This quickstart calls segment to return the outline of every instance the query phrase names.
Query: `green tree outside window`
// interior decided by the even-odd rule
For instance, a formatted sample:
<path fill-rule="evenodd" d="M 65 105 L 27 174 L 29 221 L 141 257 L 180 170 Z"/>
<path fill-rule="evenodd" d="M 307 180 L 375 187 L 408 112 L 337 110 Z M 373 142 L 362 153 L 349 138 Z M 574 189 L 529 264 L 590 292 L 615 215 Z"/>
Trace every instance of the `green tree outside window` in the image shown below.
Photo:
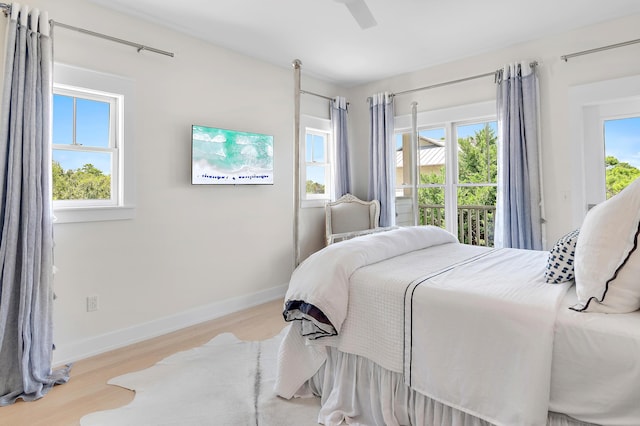
<path fill-rule="evenodd" d="M 91 164 L 86 164 L 82 167 L 74 170 L 64 170 L 58 161 L 54 161 L 52 165 L 53 200 L 107 200 L 111 198 L 111 176 L 105 174 L 100 170 Z"/>
<path fill-rule="evenodd" d="M 606 199 L 610 198 L 618 193 L 636 179 L 640 176 L 640 170 L 626 162 L 620 162 L 616 157 L 610 156 L 606 156 L 605 161 Z"/>

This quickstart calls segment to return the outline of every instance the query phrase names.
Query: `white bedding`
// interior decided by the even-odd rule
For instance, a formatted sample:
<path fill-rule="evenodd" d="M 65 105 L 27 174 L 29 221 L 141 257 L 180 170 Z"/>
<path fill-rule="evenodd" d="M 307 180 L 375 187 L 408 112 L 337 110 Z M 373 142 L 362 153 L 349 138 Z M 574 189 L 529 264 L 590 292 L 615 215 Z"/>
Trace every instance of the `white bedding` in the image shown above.
<path fill-rule="evenodd" d="M 406 286 L 416 278 L 432 274 L 445 268 L 452 263 L 457 263 L 481 254 L 491 252 L 489 248 L 459 244 L 455 242 L 429 247 L 362 267 L 352 274 L 350 281 L 348 309 L 349 314 L 343 323 L 340 335 L 321 339 L 308 343 L 312 345 L 325 345 L 335 347 L 343 352 L 364 356 L 388 370 L 399 373 L 403 373 L 404 356 L 402 349 L 404 342 L 404 316 L 405 312 L 404 299 Z"/>
<path fill-rule="evenodd" d="M 548 254 L 541 251 L 500 249 L 475 258 L 461 266 L 451 268 L 409 288 L 407 299 L 405 370 L 405 380 L 411 388 L 433 399 L 498 425 L 546 425 L 547 419 L 555 318 L 557 309 L 570 283 L 553 285 L 545 282 L 544 271 Z"/>
<path fill-rule="evenodd" d="M 557 316 L 552 368 L 550 410 L 564 413 L 587 422 L 605 425 L 617 425 L 636 426 L 640 424 L 640 311 L 624 314 L 582 313 L 567 309 L 578 301 L 574 286 L 567 292 Z"/>
<path fill-rule="evenodd" d="M 418 289 L 428 293 L 419 299 L 424 304 L 415 311 L 424 317 L 417 320 L 420 332 L 415 334 L 423 346 L 417 353 L 434 355 L 429 359 L 421 358 L 414 366 L 412 388 L 434 399 L 498 424 L 545 424 L 547 417 L 553 324 L 556 308 L 569 285 L 551 285 L 544 282 L 545 253 L 520 250 L 498 250 L 452 243 L 445 243 L 361 267 L 351 275 L 348 310 L 340 335 L 309 342 L 310 346 L 333 346 L 345 353 L 363 356 L 390 371 L 404 373 L 407 381 L 410 364 L 404 363 L 403 350 L 405 343 L 405 312 L 412 312 L 404 307 L 405 288 L 419 277 L 437 276 Z M 510 322 L 495 314 L 515 305 L 518 311 Z M 486 277 L 481 286 L 469 287 L 478 275 Z M 478 350 L 469 351 L 469 341 L 478 341 Z M 451 270 L 450 265 L 468 263 L 465 267 Z M 442 344 L 432 345 L 428 342 L 437 339 L 444 340 Z M 487 383 L 491 383 L 492 393 L 487 397 Z M 434 351 L 433 346 L 445 347 L 446 351 Z M 497 340 L 486 346 L 487 338 Z M 520 385 L 526 392 L 513 390 Z M 454 331 L 459 333 L 458 338 L 451 338 Z M 455 304 L 464 304 L 462 312 Z M 436 324 L 432 329 L 425 326 L 430 323 Z M 517 292 L 513 287 L 514 283 L 520 287 Z M 434 379 L 429 383 L 424 382 L 428 377 Z M 510 402 L 505 409 L 505 397 Z M 523 370 L 522 364 L 531 366 Z M 474 375 L 478 380 L 468 380 Z"/>
<path fill-rule="evenodd" d="M 424 336 L 414 356 L 434 352 L 432 346 L 446 349 L 424 364 L 427 368 L 412 379 L 414 386 L 435 399 L 500 424 L 545 424 L 547 409 L 567 414 L 581 420 L 603 424 L 638 425 L 640 384 L 636 383 L 640 366 L 640 313 L 616 315 L 576 313 L 565 308 L 576 301 L 573 289 L 562 299 L 568 285 L 542 284 L 547 252 L 527 252 L 531 261 L 524 265 L 495 258 L 493 250 L 447 242 L 447 238 L 431 238 L 439 244 L 423 249 L 415 238 L 409 251 L 402 242 L 403 236 L 390 245 L 392 251 L 377 246 L 375 256 L 365 255 L 366 245 L 347 246 L 358 239 L 336 244 L 328 268 L 317 261 L 307 270 L 318 289 L 300 275 L 292 281 L 287 297 L 306 297 L 320 290 L 322 297 L 314 299 L 321 309 L 331 311 L 340 334 L 311 341 L 302 337 L 300 321 L 293 323 L 280 349 L 276 393 L 287 398 L 301 392 L 300 386 L 318 371 L 327 358 L 327 345 L 344 352 L 364 357 L 392 372 L 403 373 L 403 347 L 404 290 L 415 278 L 433 275 L 450 263 L 462 262 L 479 254 L 485 254 L 490 263 L 479 267 L 499 270 L 488 283 L 494 293 L 491 310 L 483 309 L 486 299 L 479 293 L 452 298 L 446 292 L 459 290 L 438 279 L 417 291 L 427 293 L 417 305 L 421 324 L 434 324 Z M 476 324 L 477 332 L 454 338 L 451 333 L 464 327 L 461 321 L 465 317 L 465 325 Z M 355 248 L 357 253 L 349 257 L 348 269 L 341 269 L 336 259 Z M 463 397 L 457 402 L 446 394 L 457 381 Z M 524 296 L 508 286 L 509 282 L 527 284 Z M 383 234 L 363 238 L 386 236 L 386 245 L 394 242 L 394 230 Z M 477 340 L 481 352 L 477 357 L 469 342 Z M 328 277 L 338 278 L 338 292 Z M 556 305 L 562 305 L 556 322 Z M 604 315 L 605 321 L 588 319 Z M 465 287 L 462 279 L 454 287 Z M 623 317 L 631 318 L 632 329 Z M 495 353 L 505 353 L 504 357 L 495 358 Z M 485 368 L 491 360 L 493 371 Z M 472 395 L 474 400 L 467 400 L 463 395 Z M 512 256 L 518 256 L 518 250 L 510 251 Z M 428 376 L 434 370 L 440 377 Z M 518 317 L 517 322 L 504 320 Z M 530 306 L 523 311 L 525 301 Z"/>
<path fill-rule="evenodd" d="M 312 255 L 296 268 L 292 275 L 287 293 L 285 297 L 285 301 L 303 301 L 322 310 L 338 334 L 346 317 L 349 297 L 349 279 L 357 269 L 387 259 L 424 248 L 457 241 L 453 235 L 439 228 L 430 226 L 400 228 L 382 233 L 371 234 L 331 245 Z M 302 318 L 287 318 L 289 320 Z"/>

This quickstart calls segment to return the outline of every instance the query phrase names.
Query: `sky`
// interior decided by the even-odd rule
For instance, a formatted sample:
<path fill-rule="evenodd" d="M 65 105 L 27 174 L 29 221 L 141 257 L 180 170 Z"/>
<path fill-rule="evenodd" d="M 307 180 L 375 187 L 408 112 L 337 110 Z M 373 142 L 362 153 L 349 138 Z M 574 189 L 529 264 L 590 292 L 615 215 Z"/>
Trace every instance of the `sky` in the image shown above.
<path fill-rule="evenodd" d="M 306 137 L 305 161 L 308 162 L 314 161 L 319 162 L 326 162 L 324 147 L 324 140 L 321 136 L 313 134 L 307 134 Z M 325 184 L 325 177 L 324 175 L 325 171 L 324 167 L 308 166 L 306 168 L 306 179 L 323 184 Z"/>
<path fill-rule="evenodd" d="M 77 99 L 76 112 L 76 143 L 83 146 L 100 147 L 109 148 L 109 103 L 83 99 Z M 69 145 L 73 144 L 73 98 L 55 94 L 53 108 L 53 144 L 60 144 Z M 64 170 L 77 169 L 88 163 L 92 164 L 106 174 L 110 174 L 111 154 L 102 152 L 98 153 L 91 153 L 53 149 L 53 160 L 59 162 Z"/>
<path fill-rule="evenodd" d="M 605 150 L 606 156 L 614 156 L 621 162 L 626 162 L 635 167 L 640 169 L 640 117 L 611 120 L 605 121 L 605 128 L 604 132 L 605 142 Z"/>

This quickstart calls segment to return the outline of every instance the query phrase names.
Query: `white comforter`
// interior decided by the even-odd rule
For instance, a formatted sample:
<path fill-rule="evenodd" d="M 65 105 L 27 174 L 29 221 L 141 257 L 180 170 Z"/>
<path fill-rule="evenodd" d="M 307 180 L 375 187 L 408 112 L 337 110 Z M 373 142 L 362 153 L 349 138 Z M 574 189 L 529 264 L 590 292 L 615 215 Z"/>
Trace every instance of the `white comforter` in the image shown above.
<path fill-rule="evenodd" d="M 555 285 L 545 283 L 543 277 L 548 252 L 511 249 L 500 249 L 478 256 L 457 267 L 445 270 L 409 287 L 406 296 L 405 345 L 405 380 L 411 388 L 433 399 L 499 425 L 546 425 L 549 406 L 550 381 L 556 311 L 570 283 Z"/>
<path fill-rule="evenodd" d="M 326 344 L 368 358 L 392 371 L 402 372 L 404 363 L 405 380 L 415 389 L 432 398 L 498 424 L 544 424 L 549 400 L 549 379 L 555 309 L 567 287 L 543 284 L 544 265 L 543 252 L 492 250 L 459 245 L 451 234 L 432 226 L 400 229 L 344 242 L 329 247 L 311 257 L 294 272 L 286 300 L 304 300 L 322 310 L 339 332 L 338 336 L 309 341 L 301 336 L 299 321 L 293 324 L 280 349 L 276 392 L 287 399 L 300 391 L 300 386 L 319 369 L 326 358 Z M 447 256 L 455 263 L 469 263 L 464 267 L 453 269 L 448 267 Z M 404 263 L 406 267 L 395 273 L 394 268 Z M 489 280 L 478 280 L 488 272 Z"/>
<path fill-rule="evenodd" d="M 346 316 L 349 297 L 349 279 L 356 270 L 364 266 L 427 247 L 457 241 L 453 235 L 437 227 L 426 226 L 401 228 L 377 234 L 372 234 L 331 245 L 309 257 L 293 272 L 285 300 L 302 300 L 321 309 L 335 329 L 339 333 Z"/>

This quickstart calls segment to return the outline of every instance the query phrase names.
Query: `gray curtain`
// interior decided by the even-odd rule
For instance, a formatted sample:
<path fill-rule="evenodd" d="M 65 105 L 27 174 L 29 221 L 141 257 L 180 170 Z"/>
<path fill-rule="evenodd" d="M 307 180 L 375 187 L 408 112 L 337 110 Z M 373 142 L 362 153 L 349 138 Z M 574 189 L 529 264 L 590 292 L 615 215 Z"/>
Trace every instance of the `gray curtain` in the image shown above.
<path fill-rule="evenodd" d="M 527 249 L 542 249 L 542 226 L 541 191 L 539 165 L 538 118 L 538 81 L 535 68 L 523 63 L 509 65 L 498 71 L 497 76 L 498 153 L 498 162 L 499 166 L 495 240 L 496 247 L 509 247 Z"/>
<path fill-rule="evenodd" d="M 53 248 L 51 202 L 51 165 L 50 142 L 52 91 L 52 41 L 50 37 L 47 13 L 30 12 L 24 5 L 20 10 L 12 8 L 7 30 L 4 85 L 0 117 L 0 367 L 0 406 L 13 403 L 18 398 L 33 400 L 41 397 L 55 384 L 68 380 L 68 369 L 51 372 L 52 346 L 52 254 Z"/>
<path fill-rule="evenodd" d="M 351 189 L 348 142 L 347 119 L 347 103 L 345 97 L 336 97 L 331 103 L 331 119 L 334 137 L 335 137 L 334 170 L 334 189 L 333 200 L 338 199 L 343 195 L 349 193 Z"/>
<path fill-rule="evenodd" d="M 379 93 L 374 95 L 369 99 L 370 105 L 370 163 L 369 196 L 370 200 L 377 199 L 380 203 L 380 226 L 384 227 L 395 225 L 395 152 L 393 144 L 394 122 L 394 105 L 393 96 L 388 93 Z"/>

